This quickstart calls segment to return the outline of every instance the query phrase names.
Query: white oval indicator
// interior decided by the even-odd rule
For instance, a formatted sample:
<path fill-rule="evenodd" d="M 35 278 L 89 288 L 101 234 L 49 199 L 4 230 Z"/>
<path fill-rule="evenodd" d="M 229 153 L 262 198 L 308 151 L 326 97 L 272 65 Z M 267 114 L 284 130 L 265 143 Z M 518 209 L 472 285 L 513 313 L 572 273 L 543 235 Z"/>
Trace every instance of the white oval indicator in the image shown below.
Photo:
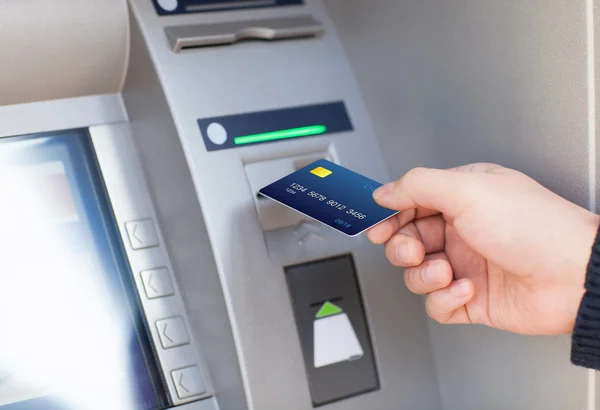
<path fill-rule="evenodd" d="M 158 3 L 161 8 L 166 11 L 173 11 L 177 9 L 178 5 L 178 0 L 158 0 Z"/>
<path fill-rule="evenodd" d="M 228 137 L 226 129 L 219 123 L 214 122 L 208 125 L 206 132 L 208 137 L 211 142 L 217 145 L 221 145 L 225 143 Z"/>

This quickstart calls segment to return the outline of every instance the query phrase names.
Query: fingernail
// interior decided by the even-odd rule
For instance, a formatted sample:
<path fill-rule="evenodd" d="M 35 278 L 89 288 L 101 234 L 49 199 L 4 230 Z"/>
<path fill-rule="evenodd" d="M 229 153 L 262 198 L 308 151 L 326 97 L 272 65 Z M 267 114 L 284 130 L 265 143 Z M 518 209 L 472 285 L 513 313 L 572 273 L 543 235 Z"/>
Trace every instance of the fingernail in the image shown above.
<path fill-rule="evenodd" d="M 471 287 L 468 280 L 467 279 L 464 279 L 457 281 L 452 285 L 451 292 L 456 296 L 460 297 L 464 297 L 469 295 L 471 291 Z"/>
<path fill-rule="evenodd" d="M 373 192 L 373 197 L 376 201 L 388 195 L 391 191 L 393 184 L 394 183 L 388 183 L 380 187 Z"/>
<path fill-rule="evenodd" d="M 422 279 L 426 284 L 434 284 L 437 282 L 438 270 L 435 266 L 425 266 L 422 271 L 421 273 Z"/>

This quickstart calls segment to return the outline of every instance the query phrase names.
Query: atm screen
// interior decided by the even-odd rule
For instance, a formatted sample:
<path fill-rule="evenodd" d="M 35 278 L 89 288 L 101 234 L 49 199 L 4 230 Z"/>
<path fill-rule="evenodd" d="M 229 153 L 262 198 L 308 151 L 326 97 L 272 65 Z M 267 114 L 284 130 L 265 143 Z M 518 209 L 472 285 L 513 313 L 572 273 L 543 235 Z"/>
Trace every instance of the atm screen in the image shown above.
<path fill-rule="evenodd" d="M 135 295 L 133 281 L 88 135 L 85 130 L 0 139 L 0 406 L 1 410 L 108 409 L 157 409 L 165 407 L 166 401 L 150 340 Z"/>

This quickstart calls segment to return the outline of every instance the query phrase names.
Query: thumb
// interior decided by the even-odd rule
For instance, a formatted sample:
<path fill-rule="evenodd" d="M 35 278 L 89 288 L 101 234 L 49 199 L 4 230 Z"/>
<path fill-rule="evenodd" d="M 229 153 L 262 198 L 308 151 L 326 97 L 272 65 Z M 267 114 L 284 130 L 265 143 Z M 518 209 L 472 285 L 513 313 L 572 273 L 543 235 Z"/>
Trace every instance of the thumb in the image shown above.
<path fill-rule="evenodd" d="M 471 180 L 469 172 L 455 172 L 459 169 L 447 170 L 424 168 L 414 168 L 397 181 L 385 185 L 377 189 L 373 194 L 374 199 L 380 206 L 390 209 L 401 211 L 420 207 L 437 211 L 452 217 L 457 216 L 467 205 L 468 200 L 465 196 L 466 187 Z"/>

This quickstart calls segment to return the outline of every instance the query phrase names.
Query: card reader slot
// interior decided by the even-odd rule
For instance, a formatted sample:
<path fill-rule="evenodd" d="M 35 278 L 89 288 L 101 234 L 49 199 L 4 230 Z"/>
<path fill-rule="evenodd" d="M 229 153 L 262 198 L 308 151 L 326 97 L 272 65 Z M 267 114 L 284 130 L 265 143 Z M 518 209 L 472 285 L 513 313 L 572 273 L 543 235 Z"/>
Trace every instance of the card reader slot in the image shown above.
<path fill-rule="evenodd" d="M 265 232 L 295 226 L 309 218 L 296 211 L 269 199 L 259 193 L 260 189 L 309 164 L 319 159 L 323 158 L 333 162 L 337 162 L 332 152 L 328 148 L 323 150 L 305 154 L 258 161 L 246 164 L 245 169 L 249 185 L 262 229 Z"/>
<path fill-rule="evenodd" d="M 253 40 L 275 40 L 294 39 L 306 37 L 314 37 L 322 35 L 324 31 L 323 25 L 313 17 L 309 15 L 292 16 L 279 18 L 216 23 L 166 27 L 165 32 L 173 52 L 178 53 L 184 49 L 232 44 L 240 41 Z"/>
<path fill-rule="evenodd" d="M 344 299 L 342 298 L 344 297 L 337 297 L 333 298 L 320 300 L 318 302 L 312 303 L 308 306 L 312 307 L 316 307 L 321 306 L 325 303 L 328 302 L 332 303 L 336 303 Z"/>
<path fill-rule="evenodd" d="M 318 160 L 323 159 L 331 160 L 331 155 L 317 155 L 313 156 L 302 157 L 293 161 L 293 168 L 295 172 L 302 168 Z M 270 199 L 258 192 L 257 191 L 256 196 L 259 201 Z"/>
<path fill-rule="evenodd" d="M 331 160 L 329 155 L 318 155 L 314 156 L 309 156 L 298 159 L 294 161 L 294 170 L 297 171 L 305 167 L 318 160 L 324 159 L 329 160 Z"/>

